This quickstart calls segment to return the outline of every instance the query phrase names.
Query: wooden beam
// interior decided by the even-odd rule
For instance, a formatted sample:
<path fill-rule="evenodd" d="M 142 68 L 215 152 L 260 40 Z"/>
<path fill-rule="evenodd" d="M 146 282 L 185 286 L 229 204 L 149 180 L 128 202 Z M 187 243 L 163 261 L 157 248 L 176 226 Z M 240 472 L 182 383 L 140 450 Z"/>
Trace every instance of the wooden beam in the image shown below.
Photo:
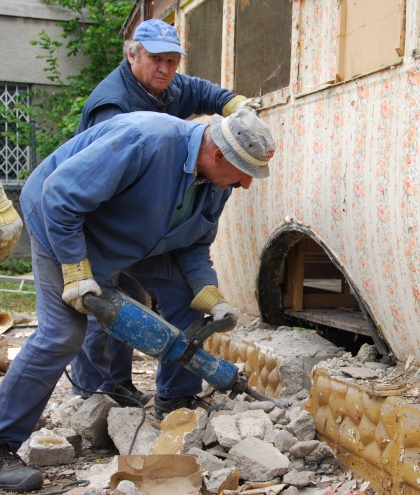
<path fill-rule="evenodd" d="M 303 293 L 304 271 L 305 257 L 307 241 L 305 237 L 295 244 L 294 250 L 295 256 L 295 261 L 293 267 L 293 282 L 292 303 L 292 307 L 294 311 L 302 311 L 303 307 Z"/>

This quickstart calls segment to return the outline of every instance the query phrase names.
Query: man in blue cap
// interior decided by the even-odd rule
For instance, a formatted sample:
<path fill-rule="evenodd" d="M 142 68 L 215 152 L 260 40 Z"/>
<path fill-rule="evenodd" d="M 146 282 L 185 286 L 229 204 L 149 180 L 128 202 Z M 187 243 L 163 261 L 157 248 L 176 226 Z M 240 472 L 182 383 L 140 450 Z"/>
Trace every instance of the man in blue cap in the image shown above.
<path fill-rule="evenodd" d="M 184 119 L 194 114 L 218 114 L 226 117 L 242 107 L 254 110 L 260 108 L 260 98 L 254 99 L 236 95 L 218 85 L 199 78 L 176 73 L 181 55 L 187 55 L 181 47 L 177 32 L 174 27 L 160 20 L 153 19 L 141 23 L 136 29 L 132 40 L 126 41 L 124 45 L 125 61 L 96 87 L 86 102 L 77 134 L 118 114 L 142 110 L 164 113 Z M 76 384 L 86 390 L 115 392 L 121 395 L 114 398 L 123 406 L 134 406 L 130 400 L 126 401 L 121 394 L 145 404 L 153 397 L 140 391 L 132 384 L 132 348 L 104 333 L 94 316 L 90 314 L 88 329 L 83 346 L 72 363 L 72 378 Z M 126 272 L 122 272 L 119 278 L 119 287 L 138 301 L 145 303 L 145 293 Z M 192 405 L 197 403 L 190 396 L 172 405 Z M 177 389 L 169 385 L 170 377 L 167 383 L 174 399 L 178 397 Z M 74 387 L 73 392 L 87 398 L 88 393 Z M 104 348 L 110 351 L 104 353 Z"/>

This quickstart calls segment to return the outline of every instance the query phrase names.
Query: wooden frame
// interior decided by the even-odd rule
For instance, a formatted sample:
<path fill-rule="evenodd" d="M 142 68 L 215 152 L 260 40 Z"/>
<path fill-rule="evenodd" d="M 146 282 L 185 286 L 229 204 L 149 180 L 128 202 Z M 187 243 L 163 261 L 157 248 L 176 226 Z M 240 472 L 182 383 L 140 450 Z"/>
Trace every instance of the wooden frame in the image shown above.
<path fill-rule="evenodd" d="M 339 82 L 357 77 L 401 62 L 405 48 L 406 12 L 406 0 L 339 0 L 340 13 L 339 18 L 339 35 L 336 82 Z"/>
<path fill-rule="evenodd" d="M 302 311 L 306 308 L 349 308 L 360 309 L 355 297 L 351 292 L 350 287 L 346 281 L 344 275 L 340 274 L 341 282 L 341 293 L 316 289 L 304 288 L 305 272 L 305 263 L 313 263 L 319 266 L 319 270 L 320 278 L 322 278 L 322 271 L 326 265 L 333 265 L 327 254 L 322 252 L 313 252 L 313 247 L 315 243 L 304 236 L 299 242 L 295 243 L 288 253 L 287 260 L 287 268 L 285 271 L 283 282 L 284 291 L 282 295 L 282 308 L 291 308 L 293 312 L 298 312 Z M 308 252 L 308 246 L 312 246 L 312 251 Z"/>

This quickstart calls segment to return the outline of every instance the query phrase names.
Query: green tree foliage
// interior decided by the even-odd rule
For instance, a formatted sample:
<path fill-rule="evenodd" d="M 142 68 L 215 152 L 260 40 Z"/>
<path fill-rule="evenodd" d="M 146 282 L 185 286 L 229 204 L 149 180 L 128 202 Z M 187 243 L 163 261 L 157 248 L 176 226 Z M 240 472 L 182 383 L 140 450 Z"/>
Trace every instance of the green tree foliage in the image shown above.
<path fill-rule="evenodd" d="M 43 31 L 39 34 L 39 40 L 29 42 L 33 45 L 39 45 L 45 53 L 37 57 L 45 60 L 47 77 L 55 87 L 53 91 L 31 92 L 40 96 L 41 102 L 26 110 L 32 118 L 36 119 L 36 135 L 37 151 L 41 158 L 46 157 L 64 142 L 74 136 L 81 116 L 83 106 L 89 95 L 98 83 L 120 64 L 122 57 L 122 48 L 123 40 L 119 32 L 134 2 L 122 0 L 112 0 L 107 2 L 100 0 L 44 0 L 48 4 L 57 3 L 74 13 L 74 19 L 56 24 L 63 29 L 62 41 L 53 40 L 47 32 Z M 67 50 L 67 56 L 84 55 L 86 63 L 77 73 L 63 80 L 59 69 L 58 50 Z M 29 128 L 20 120 L 19 129 L 22 135 L 20 144 L 25 144 L 24 138 L 28 136 Z M 7 109 L 0 109 L 0 113 L 8 112 Z M 85 18 L 88 11 L 88 19 Z"/>

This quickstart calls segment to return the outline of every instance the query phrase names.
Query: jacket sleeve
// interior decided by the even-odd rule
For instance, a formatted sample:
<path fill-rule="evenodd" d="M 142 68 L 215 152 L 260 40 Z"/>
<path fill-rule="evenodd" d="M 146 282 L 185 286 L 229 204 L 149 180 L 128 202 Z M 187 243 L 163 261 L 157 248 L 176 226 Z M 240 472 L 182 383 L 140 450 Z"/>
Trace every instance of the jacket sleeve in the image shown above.
<path fill-rule="evenodd" d="M 213 227 L 202 237 L 189 247 L 178 249 L 171 252 L 176 260 L 191 289 L 206 285 L 214 285 L 218 286 L 218 281 L 216 272 L 212 267 L 213 263 L 210 258 L 210 245 L 214 242 L 217 232 L 218 226 L 218 222 L 224 208 L 225 204 L 231 193 L 230 188 L 223 193 L 218 210 L 214 213 L 215 223 Z"/>
<path fill-rule="evenodd" d="M 73 263 L 86 258 L 86 244 L 83 226 L 85 214 L 96 210 L 100 204 L 125 189 L 136 180 L 141 169 L 142 163 L 143 146 L 139 144 L 140 138 L 137 128 L 130 124 L 114 124 L 110 129 L 88 146 L 62 162 L 50 176 L 45 180 L 42 193 L 41 202 L 47 236 L 52 248 L 60 263 Z"/>
<path fill-rule="evenodd" d="M 236 95 L 226 89 L 221 88 L 218 84 L 214 84 L 207 80 L 189 76 L 184 74 L 176 74 L 173 81 L 180 89 L 179 110 L 178 114 L 179 118 L 185 119 L 194 114 L 199 115 L 203 114 L 212 115 L 216 113 L 222 115 L 223 106 Z"/>

